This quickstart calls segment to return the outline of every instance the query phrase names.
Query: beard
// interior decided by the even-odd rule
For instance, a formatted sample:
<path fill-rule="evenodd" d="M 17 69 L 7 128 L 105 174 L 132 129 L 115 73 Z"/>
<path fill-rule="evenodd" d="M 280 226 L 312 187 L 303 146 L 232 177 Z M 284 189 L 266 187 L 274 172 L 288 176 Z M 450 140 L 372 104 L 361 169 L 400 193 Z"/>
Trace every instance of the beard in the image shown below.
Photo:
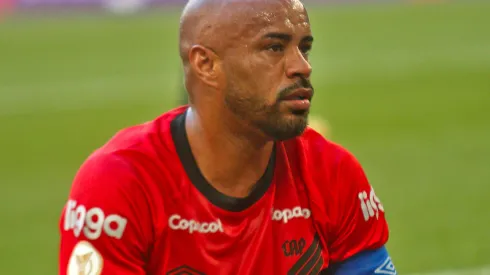
<path fill-rule="evenodd" d="M 290 93 L 299 88 L 312 88 L 311 83 L 306 79 L 301 79 L 300 81 L 280 91 L 277 96 L 273 104 L 268 104 L 263 98 L 251 96 L 243 96 L 239 89 L 235 89 L 235 87 L 230 86 L 225 97 L 225 104 L 229 110 L 242 120 L 246 121 L 272 139 L 278 141 L 287 140 L 301 135 L 305 130 L 308 124 L 308 120 L 309 110 L 304 111 L 284 110 L 281 105 L 285 99 Z"/>

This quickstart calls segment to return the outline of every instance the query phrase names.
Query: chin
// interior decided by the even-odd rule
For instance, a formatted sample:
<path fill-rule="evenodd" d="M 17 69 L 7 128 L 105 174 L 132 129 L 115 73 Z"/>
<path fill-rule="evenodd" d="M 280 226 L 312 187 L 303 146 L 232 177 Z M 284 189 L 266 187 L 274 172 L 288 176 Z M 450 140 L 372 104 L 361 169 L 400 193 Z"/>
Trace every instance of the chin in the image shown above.
<path fill-rule="evenodd" d="M 266 115 L 261 117 L 261 119 L 255 120 L 255 124 L 265 135 L 269 137 L 273 140 L 279 141 L 291 139 L 301 135 L 306 129 L 308 125 L 308 116 L 309 110 L 297 111 L 293 111 L 290 109 L 275 112 L 271 112 Z"/>
<path fill-rule="evenodd" d="M 309 109 L 295 109 L 291 110 L 291 113 L 296 116 L 299 116 L 307 118 L 309 113 Z"/>
<path fill-rule="evenodd" d="M 273 137 L 273 139 L 279 141 L 291 139 L 301 135 L 306 129 L 308 124 L 307 117 L 308 116 L 304 116 L 298 117 L 296 114 L 295 117 L 289 118 L 281 122 L 274 125 L 270 128 L 269 136 Z"/>
<path fill-rule="evenodd" d="M 305 130 L 306 129 L 299 129 L 299 130 L 292 132 L 294 131 L 287 132 L 283 132 L 278 135 L 272 138 L 277 141 L 284 141 L 295 138 L 302 135 Z"/>

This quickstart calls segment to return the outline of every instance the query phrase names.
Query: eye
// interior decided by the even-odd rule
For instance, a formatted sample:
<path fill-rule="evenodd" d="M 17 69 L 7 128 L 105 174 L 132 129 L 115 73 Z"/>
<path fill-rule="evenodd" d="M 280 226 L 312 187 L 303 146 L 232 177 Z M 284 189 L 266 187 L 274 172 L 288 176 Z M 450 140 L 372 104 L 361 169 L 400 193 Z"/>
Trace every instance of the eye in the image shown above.
<path fill-rule="evenodd" d="M 272 45 L 267 47 L 267 50 L 274 52 L 280 52 L 284 51 L 284 49 L 283 45 L 279 44 L 274 44 Z"/>
<path fill-rule="evenodd" d="M 300 46 L 300 48 L 301 52 L 305 55 L 307 55 L 311 52 L 312 46 L 310 45 L 302 45 L 304 46 Z"/>

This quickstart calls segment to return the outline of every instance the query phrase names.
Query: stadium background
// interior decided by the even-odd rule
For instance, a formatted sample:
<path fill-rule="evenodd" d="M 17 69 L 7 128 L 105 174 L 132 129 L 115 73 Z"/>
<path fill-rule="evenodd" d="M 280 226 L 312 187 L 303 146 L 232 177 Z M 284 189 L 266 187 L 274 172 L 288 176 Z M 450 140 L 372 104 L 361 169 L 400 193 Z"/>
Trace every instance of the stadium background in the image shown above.
<path fill-rule="evenodd" d="M 316 42 L 311 58 L 314 68 L 313 82 L 317 90 L 313 113 L 329 120 L 332 130 L 331 139 L 344 145 L 358 156 L 385 206 L 391 229 L 391 238 L 388 246 L 400 274 L 441 270 L 470 269 L 490 264 L 490 2 L 484 1 L 351 1 L 310 1 L 309 8 Z M 131 6 L 115 8 L 110 13 L 98 0 L 0 0 L 0 152 L 1 211 L 0 274 L 55 274 L 57 270 L 58 220 L 74 174 L 87 155 L 123 127 L 149 120 L 175 106 L 180 98 L 180 66 L 177 53 L 177 31 L 180 1 L 152 1 L 151 7 L 130 14 Z"/>

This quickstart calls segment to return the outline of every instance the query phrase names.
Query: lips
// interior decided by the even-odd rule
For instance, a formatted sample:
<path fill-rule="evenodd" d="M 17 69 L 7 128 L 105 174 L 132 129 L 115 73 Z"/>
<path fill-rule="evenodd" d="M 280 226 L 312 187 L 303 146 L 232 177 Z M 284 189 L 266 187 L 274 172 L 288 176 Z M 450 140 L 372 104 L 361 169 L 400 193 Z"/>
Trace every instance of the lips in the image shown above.
<path fill-rule="evenodd" d="M 309 88 L 298 88 L 289 93 L 285 96 L 281 98 L 283 101 L 295 115 L 302 115 L 306 114 L 309 109 L 311 105 L 311 99 L 313 95 L 313 90 Z"/>
<path fill-rule="evenodd" d="M 283 98 L 285 100 L 306 100 L 310 101 L 313 95 L 313 93 L 312 89 L 306 88 L 300 88 L 295 90 Z"/>

